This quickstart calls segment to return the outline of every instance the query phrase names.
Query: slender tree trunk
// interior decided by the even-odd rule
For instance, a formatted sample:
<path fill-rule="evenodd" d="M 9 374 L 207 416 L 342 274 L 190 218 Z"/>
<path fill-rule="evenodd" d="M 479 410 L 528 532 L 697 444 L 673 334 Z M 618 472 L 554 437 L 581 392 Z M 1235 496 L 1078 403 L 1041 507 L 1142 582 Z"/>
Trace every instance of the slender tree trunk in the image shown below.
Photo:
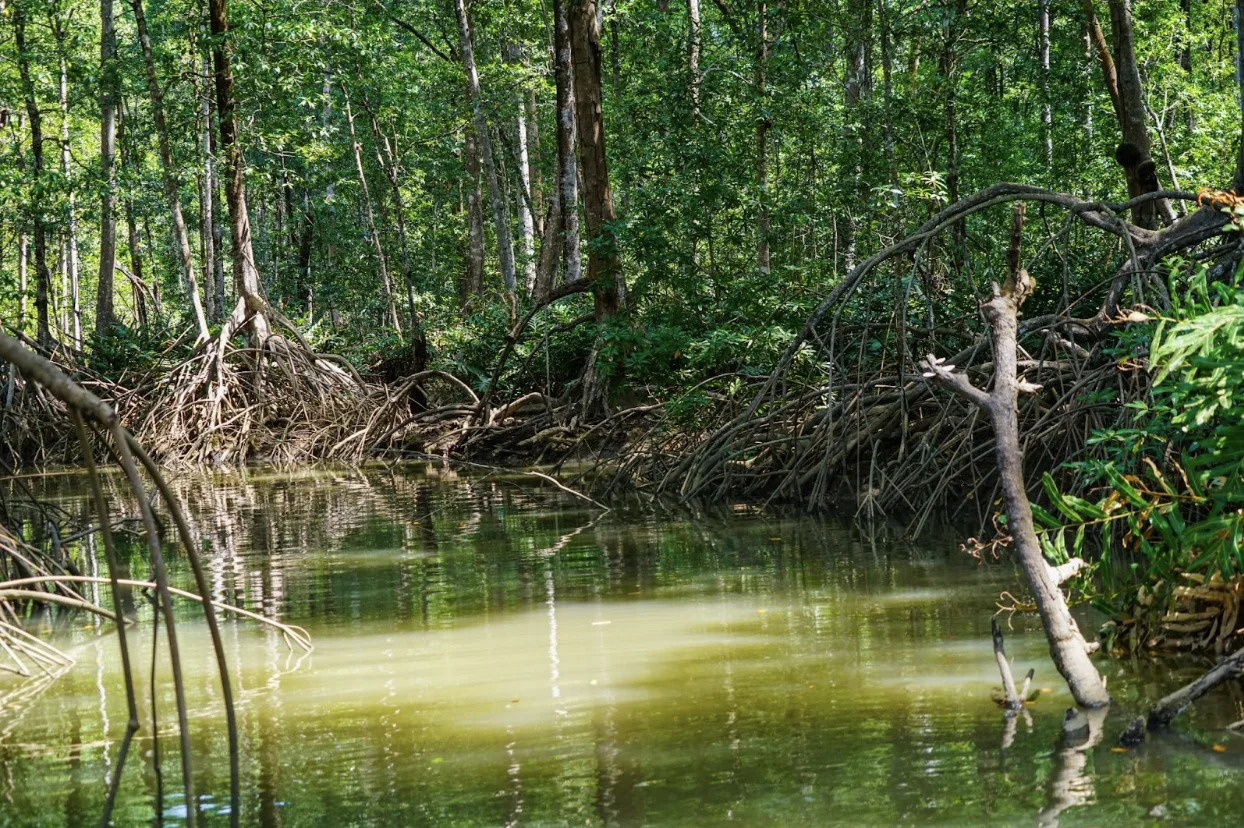
<path fill-rule="evenodd" d="M 533 202 L 531 185 L 527 122 L 525 106 L 520 98 L 516 123 L 519 149 L 518 170 L 522 191 L 519 200 L 519 214 L 522 243 L 523 264 L 525 285 L 529 295 L 533 289 L 536 277 L 536 263 L 534 247 L 534 225 L 532 209 L 528 202 Z"/>
<path fill-rule="evenodd" d="M 19 231 L 18 244 L 19 301 L 18 306 L 18 328 L 24 331 L 28 312 L 27 296 L 28 292 L 28 278 L 29 238 L 24 229 Z"/>
<path fill-rule="evenodd" d="M 180 199 L 180 183 L 172 155 L 171 145 L 163 108 L 163 95 L 156 74 L 149 34 L 146 23 L 142 0 L 131 0 L 132 7 L 144 62 L 148 90 L 157 137 L 166 198 L 168 202 L 173 223 L 174 239 L 179 255 L 185 285 L 198 333 L 197 343 L 209 339 L 207 320 L 201 299 L 196 272 Z"/>
<path fill-rule="evenodd" d="M 700 71 L 701 41 L 701 23 L 700 4 L 699 0 L 688 0 L 689 37 L 688 42 L 688 64 L 690 79 L 690 87 L 693 118 L 699 119 L 700 114 Z"/>
<path fill-rule="evenodd" d="M 554 0 L 555 30 L 555 78 L 557 94 L 557 135 L 559 182 L 559 194 L 563 256 L 563 282 L 572 282 L 582 278 L 579 231 L 578 165 L 576 155 L 576 106 L 571 35 L 568 4 L 571 0 Z"/>
<path fill-rule="evenodd" d="M 233 245 L 233 273 L 238 302 L 227 324 L 236 330 L 248 317 L 247 328 L 253 347 L 260 347 L 271 331 L 265 313 L 267 308 L 254 258 L 250 225 L 246 202 L 243 153 L 237 139 L 236 104 L 230 53 L 226 0 L 210 0 L 209 4 L 217 107 L 219 123 L 220 145 L 226 164 L 225 190 Z"/>
<path fill-rule="evenodd" d="M 1236 0 L 1235 11 L 1236 23 L 1236 61 L 1237 103 L 1239 107 L 1241 119 L 1240 144 L 1237 157 L 1237 165 L 1233 182 L 1233 188 L 1236 193 L 1244 193 L 1244 0 Z"/>
<path fill-rule="evenodd" d="M 530 185 L 534 230 L 537 235 L 544 235 L 544 208 L 541 169 L 541 148 L 538 112 L 534 90 L 528 89 L 525 96 L 526 121 L 528 140 L 528 178 Z"/>
<path fill-rule="evenodd" d="M 892 76 L 893 66 L 893 57 L 890 36 L 890 24 L 886 0 L 878 0 L 878 12 L 880 31 L 880 43 L 882 55 L 884 127 L 884 147 L 890 183 L 897 184 L 898 176 L 892 114 L 893 90 Z"/>
<path fill-rule="evenodd" d="M 76 194 L 71 184 L 72 175 L 69 139 L 69 112 L 67 66 L 65 51 L 63 22 L 58 19 L 56 24 L 59 58 L 59 95 L 62 120 L 61 127 L 61 171 L 67 185 L 67 258 L 63 265 L 67 272 L 72 313 L 72 340 L 75 349 L 80 351 L 83 346 L 79 277 L 79 258 L 76 213 Z"/>
<path fill-rule="evenodd" d="M 499 257 L 505 290 L 512 296 L 516 293 L 516 276 L 512 242 L 496 168 L 487 121 L 482 107 L 479 78 L 474 57 L 471 28 L 464 0 L 455 0 L 460 36 L 460 51 L 467 80 L 481 162 L 483 166 L 492 208 Z"/>
<path fill-rule="evenodd" d="M 957 106 L 958 59 L 956 53 L 959 26 L 966 12 L 966 0 L 953 0 L 944 4 L 946 17 L 943 26 L 943 50 L 941 58 L 941 73 L 945 87 L 944 91 L 945 99 L 944 110 L 947 148 L 947 168 L 946 185 L 948 202 L 952 204 L 958 202 L 960 195 L 960 163 Z M 956 268 L 961 266 L 966 255 L 966 225 L 960 220 L 953 227 L 954 248 L 953 259 Z"/>
<path fill-rule="evenodd" d="M 375 111 L 364 96 L 362 102 L 366 109 L 376 148 L 377 160 L 389 183 L 401 256 L 402 277 L 406 295 L 412 350 L 412 372 L 425 370 L 428 359 L 427 342 L 421 315 L 416 308 L 413 272 L 410 257 L 409 241 L 405 222 L 404 207 L 400 184 L 399 162 L 393 150 L 394 144 L 382 131 Z"/>
<path fill-rule="evenodd" d="M 1050 0 L 1039 0 L 1038 14 L 1039 20 L 1039 41 L 1041 69 L 1042 120 L 1045 161 L 1048 175 L 1052 175 L 1054 146 L 1053 142 L 1052 103 L 1050 97 L 1050 76 L 1051 72 L 1050 53 Z"/>
<path fill-rule="evenodd" d="M 362 159 L 361 145 L 357 139 L 349 96 L 343 84 L 342 90 L 345 97 L 345 113 L 358 177 L 362 196 L 366 229 L 372 241 L 376 254 L 386 301 L 386 309 L 394 330 L 401 337 L 402 330 L 383 246 L 375 224 L 373 209 Z"/>
<path fill-rule="evenodd" d="M 574 72 L 574 89 L 579 159 L 582 166 L 584 215 L 589 246 L 588 277 L 592 284 L 597 322 L 617 315 L 621 305 L 620 273 L 615 240 L 609 224 L 616 219 L 608 172 L 601 78 L 601 41 L 595 0 L 580 0 L 571 10 L 570 23 Z"/>
<path fill-rule="evenodd" d="M 755 156 L 758 210 L 756 228 L 757 269 L 764 275 L 770 272 L 770 221 L 769 208 L 768 137 L 771 121 L 767 113 L 767 66 L 769 57 L 768 16 L 767 0 L 758 0 L 759 45 L 754 70 L 754 85 L 760 113 L 756 122 Z"/>
<path fill-rule="evenodd" d="M 547 210 L 543 222 L 544 230 L 541 236 L 541 245 L 536 280 L 532 293 L 533 298 L 540 299 L 547 295 L 554 285 L 558 264 L 563 247 L 561 236 L 562 216 L 560 206 L 560 188 L 554 187 L 547 202 Z"/>
<path fill-rule="evenodd" d="M 149 324 L 149 320 L 145 296 L 142 288 L 143 282 L 143 263 L 134 212 L 133 199 L 127 196 L 124 201 L 131 272 L 133 279 L 131 286 L 131 295 L 134 307 L 136 324 L 141 328 L 145 328 Z"/>
<path fill-rule="evenodd" d="M 30 56 L 27 50 L 26 23 L 23 4 L 17 3 L 11 7 L 19 74 L 32 143 L 32 190 L 39 192 L 44 165 L 43 146 L 42 115 L 38 108 L 34 87 L 30 72 Z M 47 221 L 42 198 L 34 198 L 32 211 L 33 237 L 36 289 L 37 341 L 42 348 L 49 349 L 54 345 L 49 314 L 49 299 L 51 276 L 47 261 Z"/>
<path fill-rule="evenodd" d="M 132 188 L 127 186 L 122 197 L 127 233 L 127 246 L 129 251 L 131 292 L 136 324 L 141 328 L 145 328 L 149 322 L 145 291 L 143 285 L 143 263 L 132 195 Z M 132 141 L 127 140 L 126 128 L 129 120 L 123 105 L 119 108 L 117 139 L 120 155 L 120 162 L 124 180 L 132 180 L 137 176 L 133 158 Z"/>
<path fill-rule="evenodd" d="M 100 101 L 101 120 L 100 137 L 100 154 L 104 185 L 101 199 L 98 288 L 95 317 L 96 333 L 105 333 L 115 323 L 114 302 L 114 282 L 116 247 L 116 182 L 115 143 L 117 96 L 116 37 L 112 0 L 101 0 L 100 7 L 101 28 Z"/>
<path fill-rule="evenodd" d="M 480 167 L 477 133 L 473 126 L 469 125 L 465 128 L 464 161 L 467 174 L 467 202 L 466 207 L 468 239 L 466 269 L 463 297 L 464 306 L 473 297 L 482 295 L 484 288 L 485 240 Z"/>
<path fill-rule="evenodd" d="M 215 166 L 212 149 L 212 119 L 211 94 L 205 89 L 201 97 L 200 114 L 202 121 L 202 135 L 201 144 L 203 159 L 201 202 L 202 271 L 204 288 L 208 301 L 208 314 L 211 321 L 220 322 L 225 312 L 223 294 L 217 295 L 216 288 L 217 252 L 215 240 L 218 233 L 214 201 L 216 186 Z M 206 55 L 202 60 L 202 74 L 205 79 L 211 78 L 211 71 Z"/>

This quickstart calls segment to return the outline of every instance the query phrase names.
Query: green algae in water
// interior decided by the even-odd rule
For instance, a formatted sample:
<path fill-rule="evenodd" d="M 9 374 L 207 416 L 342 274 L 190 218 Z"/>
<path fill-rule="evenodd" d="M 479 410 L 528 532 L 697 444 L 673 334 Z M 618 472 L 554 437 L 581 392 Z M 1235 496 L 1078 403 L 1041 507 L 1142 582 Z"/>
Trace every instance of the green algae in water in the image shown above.
<path fill-rule="evenodd" d="M 317 644 L 313 655 L 292 654 L 272 632 L 230 620 L 224 627 L 236 688 L 243 763 L 243 825 L 462 825 L 1134 824 L 1162 816 L 1165 824 L 1211 824 L 1243 816 L 1244 748 L 1230 740 L 1213 752 L 1221 726 L 1240 717 L 1237 690 L 1206 701 L 1184 723 L 1187 730 L 1125 754 L 1110 751 L 1125 716 L 1107 719 L 1105 742 L 1087 751 L 1063 750 L 1059 721 L 1070 700 L 1049 661 L 1038 627 L 1018 618 L 1007 644 L 1019 668 L 1033 667 L 1047 692 L 1009 732 L 988 696 L 996 680 L 987 626 L 997 592 L 1016 583 L 1010 568 L 980 568 L 956 552 L 953 542 L 918 549 L 819 518 L 767 517 L 727 509 L 695 516 L 616 512 L 603 517 L 529 481 L 461 475 L 436 466 L 286 473 L 269 472 L 183 479 L 177 484 L 204 542 L 218 597 L 308 628 Z M 54 681 L 0 677 L 0 826 L 77 826 L 97 820 L 124 725 L 124 697 L 114 637 L 78 616 L 49 626 L 78 664 Z M 180 605 L 200 813 L 208 826 L 228 822 L 227 750 L 220 697 L 205 632 L 189 604 Z M 144 723 L 121 788 L 116 824 L 151 824 L 157 806 L 148 691 L 149 625 L 136 632 Z M 156 673 L 166 826 L 183 823 L 171 682 L 163 668 Z M 1134 711 L 1184 677 L 1103 661 L 1114 694 Z M 36 479 L 40 494 L 71 510 L 84 506 L 84 480 L 64 475 Z M 172 561 L 176 579 L 189 583 L 182 561 Z M 89 572 L 91 548 L 77 550 Z"/>

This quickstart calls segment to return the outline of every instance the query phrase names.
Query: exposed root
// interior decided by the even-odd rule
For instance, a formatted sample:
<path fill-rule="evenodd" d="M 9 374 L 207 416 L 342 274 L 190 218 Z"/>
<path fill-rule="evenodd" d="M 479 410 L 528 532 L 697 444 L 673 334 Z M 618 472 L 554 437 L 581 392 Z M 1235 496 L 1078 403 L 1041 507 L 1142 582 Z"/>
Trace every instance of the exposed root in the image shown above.
<path fill-rule="evenodd" d="M 159 379 L 135 425 L 135 435 L 162 462 L 183 465 L 231 465 L 249 461 L 264 461 L 283 464 L 356 456 L 361 449 L 350 440 L 351 435 L 378 425 L 376 415 L 388 413 L 371 389 L 353 372 L 280 335 L 270 335 L 256 348 L 234 349 L 223 338 L 198 349 L 193 356 Z"/>

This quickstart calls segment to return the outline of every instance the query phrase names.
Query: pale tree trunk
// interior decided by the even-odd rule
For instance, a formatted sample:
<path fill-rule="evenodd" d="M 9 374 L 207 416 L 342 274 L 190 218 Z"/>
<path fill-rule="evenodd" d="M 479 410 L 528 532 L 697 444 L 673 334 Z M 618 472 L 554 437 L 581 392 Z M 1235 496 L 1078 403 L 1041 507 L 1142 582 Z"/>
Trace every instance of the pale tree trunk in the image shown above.
<path fill-rule="evenodd" d="M 28 309 L 27 299 L 28 285 L 29 238 L 24 229 L 19 232 L 18 245 L 19 302 L 18 307 L 18 327 L 24 331 L 27 317 Z"/>
<path fill-rule="evenodd" d="M 101 122 L 100 133 L 100 155 L 104 185 L 101 199 L 98 288 L 95 317 L 96 333 L 105 333 L 115 322 L 114 301 L 114 282 L 116 247 L 116 184 L 115 143 L 117 96 L 116 36 L 112 0 L 101 0 L 100 7 L 101 28 L 100 99 Z"/>
<path fill-rule="evenodd" d="M 248 317 L 247 328 L 253 347 L 260 347 L 271 333 L 265 312 L 267 308 L 254 258 L 245 190 L 244 159 L 237 135 L 236 103 L 229 47 L 226 0 L 210 0 L 209 5 L 220 144 L 226 166 L 225 188 L 232 240 L 233 273 L 238 302 L 226 325 L 227 329 L 237 329 Z"/>
<path fill-rule="evenodd" d="M 217 297 L 215 291 L 216 254 L 213 236 L 216 223 L 214 204 L 215 176 L 211 147 L 211 117 L 210 94 L 205 87 L 201 96 L 200 115 L 202 123 L 201 149 L 203 158 L 200 193 L 202 274 L 208 317 L 213 321 L 219 322 L 224 312 L 223 296 Z M 202 60 L 202 75 L 206 80 L 212 76 L 205 56 Z"/>
<path fill-rule="evenodd" d="M 574 92 L 579 158 L 582 168 L 584 213 L 586 235 L 589 240 L 588 277 L 592 285 L 596 318 L 599 323 L 617 315 L 621 306 L 620 271 L 613 232 L 607 225 L 615 220 L 615 211 L 608 173 L 601 78 L 601 42 L 596 0 L 580 0 L 571 8 L 570 21 L 574 75 Z"/>
<path fill-rule="evenodd" d="M 460 52 L 467 81 L 481 163 L 483 167 L 493 214 L 499 258 L 505 290 L 512 298 L 516 291 L 516 274 L 511 237 L 497 173 L 487 121 L 482 107 L 479 78 L 474 57 L 471 28 L 464 0 L 455 0 L 460 36 Z"/>
<path fill-rule="evenodd" d="M 463 298 L 464 307 L 473 297 L 481 295 L 484 289 L 485 240 L 479 153 L 476 130 L 468 124 L 465 130 L 464 163 L 467 174 L 466 188 L 467 192 L 466 205 L 468 242 Z"/>
<path fill-rule="evenodd" d="M 44 167 L 43 146 L 42 115 L 37 104 L 34 87 L 30 72 L 30 57 L 27 51 L 26 24 L 23 5 L 19 3 L 11 7 L 19 74 L 31 138 L 32 170 L 32 189 L 38 190 Z M 42 199 L 34 199 L 32 212 L 34 257 L 36 284 L 37 341 L 41 348 L 49 349 L 54 345 L 49 314 L 49 299 L 51 275 L 47 262 L 47 220 Z"/>
<path fill-rule="evenodd" d="M 1237 50 L 1236 63 L 1237 98 L 1241 117 L 1240 144 L 1237 159 L 1237 166 L 1232 187 L 1236 193 L 1244 193 L 1244 0 L 1237 0 L 1235 9 L 1236 15 L 1236 46 Z"/>
<path fill-rule="evenodd" d="M 79 276 L 79 257 L 76 214 L 76 195 L 71 183 L 72 174 L 69 139 L 69 115 L 67 63 L 64 47 L 65 34 L 62 21 L 57 19 L 55 23 L 59 57 L 59 98 L 62 119 L 61 128 L 61 171 L 67 185 L 67 257 L 62 266 L 67 271 L 72 317 L 72 339 L 75 349 L 80 351 L 83 347 Z"/>
<path fill-rule="evenodd" d="M 763 274 L 768 274 L 770 270 L 770 218 L 769 214 L 768 135 L 771 123 L 765 112 L 767 108 L 767 66 L 769 57 L 768 16 L 767 0 L 758 0 L 759 43 L 754 72 L 754 85 L 760 113 L 757 119 L 755 141 L 755 159 L 758 209 L 756 227 L 757 270 Z"/>
<path fill-rule="evenodd" d="M 994 359 L 994 379 L 992 391 L 988 393 L 972 385 L 966 377 L 931 356 L 925 361 L 926 375 L 977 405 L 991 418 L 995 437 L 995 451 L 1007 517 L 1007 530 L 1014 539 L 1014 548 L 1042 619 L 1053 661 L 1065 679 L 1077 703 L 1090 708 L 1106 706 L 1110 700 L 1105 684 L 1089 656 L 1094 648 L 1085 641 L 1069 609 L 1060 586 L 1061 574 L 1047 563 L 1038 540 L 1024 482 L 1017 407 L 1018 393 L 1038 390 L 1017 375 L 1018 311 L 1034 287 L 1027 271 L 1019 267 L 1020 240 L 1023 223 L 1023 204 L 1015 207 L 1011 244 L 1008 257 L 1010 277 L 1000 289 L 995 283 L 993 296 L 980 307 L 991 328 Z"/>
<path fill-rule="evenodd" d="M 520 230 L 522 250 L 522 266 L 525 290 L 530 296 L 535 286 L 537 266 L 534 239 L 537 207 L 532 189 L 532 155 L 530 147 L 529 121 L 527 107 L 527 96 L 520 90 L 517 99 L 516 131 L 518 143 L 517 171 L 520 183 L 520 191 L 518 201 Z M 507 48 L 507 61 L 517 64 L 523 61 L 522 47 L 511 43 Z"/>
<path fill-rule="evenodd" d="M 528 138 L 528 180 L 530 185 L 531 205 L 535 233 L 542 236 L 544 232 L 544 210 L 541 169 L 541 148 L 538 111 L 536 104 L 535 91 L 528 89 L 525 96 L 527 134 Z"/>
<path fill-rule="evenodd" d="M 218 173 L 216 137 L 212 122 L 216 114 L 213 96 L 209 90 L 204 96 L 205 105 L 204 138 L 205 197 L 211 209 L 210 222 L 204 229 L 210 231 L 212 271 L 207 281 L 207 290 L 214 294 L 215 321 L 222 321 L 226 313 L 226 282 L 224 270 L 223 228 L 218 209 L 221 184 Z M 212 73 L 205 57 L 203 65 L 205 77 L 212 79 Z"/>
<path fill-rule="evenodd" d="M 1039 0 L 1038 12 L 1039 24 L 1039 42 L 1041 70 L 1042 117 L 1044 152 L 1047 175 L 1052 174 L 1054 145 L 1053 140 L 1052 103 L 1050 99 L 1050 76 L 1051 72 L 1050 53 L 1050 0 Z"/>
<path fill-rule="evenodd" d="M 530 295 L 534 287 L 536 276 L 536 265 L 534 243 L 533 202 L 531 184 L 526 111 L 524 103 L 520 99 L 516 123 L 519 155 L 518 168 L 522 190 L 519 200 L 519 216 L 522 239 L 522 246 L 525 287 Z"/>
<path fill-rule="evenodd" d="M 171 145 L 163 108 L 163 95 L 157 78 L 142 0 L 130 0 L 143 56 L 147 85 L 157 139 L 165 192 L 172 219 L 175 244 L 179 255 L 185 287 L 197 329 L 196 343 L 206 341 L 209 337 L 207 321 L 201 298 L 187 230 L 180 200 L 180 184 L 172 155 Z"/>
<path fill-rule="evenodd" d="M 343 84 L 342 89 L 345 100 L 345 112 L 358 177 L 363 201 L 363 211 L 367 231 L 371 238 L 376 254 L 386 301 L 386 309 L 394 330 L 400 338 L 402 331 L 391 281 L 388 271 L 386 256 L 375 223 L 373 209 L 362 160 L 361 145 L 357 139 L 349 96 Z"/>
<path fill-rule="evenodd" d="M 690 77 L 690 87 L 693 118 L 698 118 L 700 114 L 700 71 L 701 41 L 701 23 L 700 4 L 699 0 L 688 0 L 689 39 L 688 44 L 688 65 Z"/>
<path fill-rule="evenodd" d="M 573 282 L 582 278 L 579 232 L 578 168 L 576 154 L 576 110 L 571 35 L 567 4 L 572 0 L 554 0 L 555 30 L 555 78 L 557 94 L 557 114 L 558 180 L 563 258 L 563 282 Z"/>

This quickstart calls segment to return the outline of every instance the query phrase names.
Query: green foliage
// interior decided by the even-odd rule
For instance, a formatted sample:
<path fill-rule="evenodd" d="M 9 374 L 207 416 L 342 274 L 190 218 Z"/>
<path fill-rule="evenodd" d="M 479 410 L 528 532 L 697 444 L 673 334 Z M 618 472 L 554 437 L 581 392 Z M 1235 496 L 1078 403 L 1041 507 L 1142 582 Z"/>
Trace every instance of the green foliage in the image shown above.
<path fill-rule="evenodd" d="M 1103 544 L 1100 566 L 1108 591 L 1170 578 L 1180 571 L 1220 572 L 1225 578 L 1244 571 L 1244 356 L 1244 289 L 1239 283 L 1211 282 L 1204 268 L 1198 268 L 1183 285 L 1176 276 L 1170 282 L 1174 303 L 1168 317 L 1124 334 L 1124 338 L 1150 337 L 1153 380 L 1149 401 L 1135 404 L 1133 425 L 1099 433 L 1093 440 L 1105 450 L 1104 459 L 1077 463 L 1074 468 L 1103 494 L 1095 503 L 1062 493 L 1048 473 L 1043 483 L 1054 513 L 1035 509 L 1047 555 L 1056 561 L 1083 551 L 1087 531 L 1100 532 Z M 1106 598 L 1102 606 L 1116 610 Z"/>

